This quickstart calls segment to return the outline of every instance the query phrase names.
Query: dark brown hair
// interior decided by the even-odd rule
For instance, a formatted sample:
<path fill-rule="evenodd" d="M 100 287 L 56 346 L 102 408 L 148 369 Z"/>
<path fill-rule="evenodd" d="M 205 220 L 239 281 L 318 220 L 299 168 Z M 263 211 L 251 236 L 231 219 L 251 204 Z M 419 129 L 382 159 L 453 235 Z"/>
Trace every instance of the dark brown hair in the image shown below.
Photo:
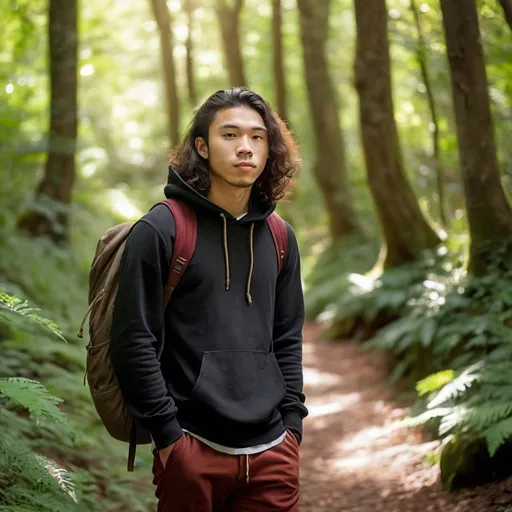
<path fill-rule="evenodd" d="M 277 202 L 284 197 L 286 189 L 297 170 L 299 163 L 297 146 L 287 126 L 262 97 L 245 87 L 238 87 L 230 89 L 218 91 L 209 97 L 194 114 L 192 121 L 181 143 L 174 152 L 171 158 L 170 167 L 177 171 L 184 180 L 199 193 L 206 196 L 210 187 L 210 179 L 208 162 L 199 155 L 195 147 L 195 141 L 197 137 L 203 137 L 208 145 L 208 130 L 218 111 L 222 109 L 245 106 L 255 110 L 261 116 L 268 131 L 269 147 L 269 156 L 264 170 L 256 182 L 254 188 L 260 199 L 269 202 Z"/>

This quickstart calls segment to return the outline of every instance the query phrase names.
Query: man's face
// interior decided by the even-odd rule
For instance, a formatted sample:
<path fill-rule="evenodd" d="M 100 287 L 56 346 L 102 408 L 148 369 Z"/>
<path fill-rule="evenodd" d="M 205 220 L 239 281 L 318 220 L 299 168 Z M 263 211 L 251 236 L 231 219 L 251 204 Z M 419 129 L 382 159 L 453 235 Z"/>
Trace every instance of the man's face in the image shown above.
<path fill-rule="evenodd" d="M 209 128 L 209 145 L 201 138 L 196 139 L 196 147 L 200 155 L 208 159 L 212 181 L 219 180 L 236 187 L 251 187 L 264 170 L 269 153 L 268 134 L 261 116 L 254 110 L 248 107 L 242 106 L 219 110 Z"/>

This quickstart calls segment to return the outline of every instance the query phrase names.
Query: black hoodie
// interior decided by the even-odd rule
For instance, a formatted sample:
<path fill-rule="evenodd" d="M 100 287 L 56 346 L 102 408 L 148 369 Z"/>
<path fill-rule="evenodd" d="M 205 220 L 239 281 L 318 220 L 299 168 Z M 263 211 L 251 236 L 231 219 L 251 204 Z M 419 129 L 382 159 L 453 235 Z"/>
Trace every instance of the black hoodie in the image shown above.
<path fill-rule="evenodd" d="M 288 427 L 302 437 L 302 419 L 308 414 L 304 403 L 302 365 L 302 335 L 304 308 L 298 247 L 294 233 L 288 224 L 288 253 L 279 277 L 275 245 L 265 219 L 275 207 L 253 199 L 249 212 L 239 221 L 186 184 L 176 172 L 171 171 L 164 195 L 182 200 L 195 209 L 198 226 L 195 252 L 164 314 L 163 309 L 163 288 L 168 278 L 175 231 L 174 219 L 166 206 L 158 205 L 139 220 L 127 240 L 119 275 L 119 289 L 114 310 L 111 337 L 111 359 L 129 410 L 151 434 L 157 448 L 167 447 L 182 435 L 182 428 L 222 445 L 238 448 L 253 446 L 276 440 Z M 165 324 L 165 346 L 160 362 L 157 358 L 163 320 Z"/>

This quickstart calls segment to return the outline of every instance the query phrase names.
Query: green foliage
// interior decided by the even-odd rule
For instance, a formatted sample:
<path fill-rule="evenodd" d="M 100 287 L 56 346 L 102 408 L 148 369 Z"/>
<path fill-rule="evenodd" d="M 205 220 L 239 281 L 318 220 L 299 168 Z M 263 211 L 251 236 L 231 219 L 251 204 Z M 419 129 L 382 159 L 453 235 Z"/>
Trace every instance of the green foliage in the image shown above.
<path fill-rule="evenodd" d="M 24 378 L 0 378 L 0 428 L 7 434 L 0 436 L 0 510 L 9 511 L 20 510 L 43 511 L 68 511 L 77 502 L 74 485 L 67 471 L 51 459 L 33 451 L 30 446 L 30 442 L 24 434 L 11 410 L 22 408 L 29 412 L 29 419 L 35 422 L 39 431 L 48 435 L 50 431 L 43 428 L 48 424 L 56 424 L 61 434 L 69 427 L 63 414 L 58 407 L 62 400 L 54 396 L 39 382 Z M 2 292 L 0 298 L 2 306 L 10 312 L 35 321 L 49 329 L 53 333 L 62 338 L 56 324 L 38 315 L 36 308 L 29 308 L 26 302 Z"/>
<path fill-rule="evenodd" d="M 440 436 L 469 432 L 486 440 L 490 455 L 494 455 L 499 447 L 512 438 L 512 314 L 512 269 L 508 259 L 510 241 L 506 241 L 499 247 L 487 252 L 488 272 L 483 278 L 470 277 L 455 268 L 445 277 L 430 275 L 431 283 L 422 295 L 409 301 L 401 318 L 380 331 L 370 342 L 370 346 L 391 351 L 396 355 L 400 374 L 409 372 L 415 375 L 436 371 L 417 382 L 418 395 L 426 401 L 421 413 L 405 421 L 407 425 L 415 426 L 434 421 Z M 427 358 L 429 366 L 423 364 Z"/>
<path fill-rule="evenodd" d="M 66 341 L 55 323 L 37 314 L 41 310 L 38 308 L 29 308 L 27 301 L 24 301 L 16 297 L 11 296 L 5 293 L 0 293 L 0 315 L 2 315 L 2 309 L 3 309 L 21 316 L 33 320 L 47 328 L 64 341 Z"/>

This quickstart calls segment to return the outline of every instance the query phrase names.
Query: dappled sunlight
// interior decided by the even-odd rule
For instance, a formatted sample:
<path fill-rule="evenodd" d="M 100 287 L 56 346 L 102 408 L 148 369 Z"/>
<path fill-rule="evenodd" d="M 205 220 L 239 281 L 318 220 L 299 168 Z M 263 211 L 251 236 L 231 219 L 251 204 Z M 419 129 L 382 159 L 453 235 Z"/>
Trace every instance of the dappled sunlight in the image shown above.
<path fill-rule="evenodd" d="M 304 368 L 304 385 L 312 387 L 324 387 L 333 386 L 340 382 L 341 378 L 339 375 L 334 374 L 320 371 L 314 368 Z"/>
<path fill-rule="evenodd" d="M 340 412 L 356 404 L 360 401 L 360 393 L 352 393 L 344 395 L 335 394 L 333 395 L 327 395 L 324 402 L 319 400 L 316 404 L 314 399 L 308 403 L 309 417 L 312 418 L 316 418 Z M 311 426 L 315 427 L 315 421 Z"/>

